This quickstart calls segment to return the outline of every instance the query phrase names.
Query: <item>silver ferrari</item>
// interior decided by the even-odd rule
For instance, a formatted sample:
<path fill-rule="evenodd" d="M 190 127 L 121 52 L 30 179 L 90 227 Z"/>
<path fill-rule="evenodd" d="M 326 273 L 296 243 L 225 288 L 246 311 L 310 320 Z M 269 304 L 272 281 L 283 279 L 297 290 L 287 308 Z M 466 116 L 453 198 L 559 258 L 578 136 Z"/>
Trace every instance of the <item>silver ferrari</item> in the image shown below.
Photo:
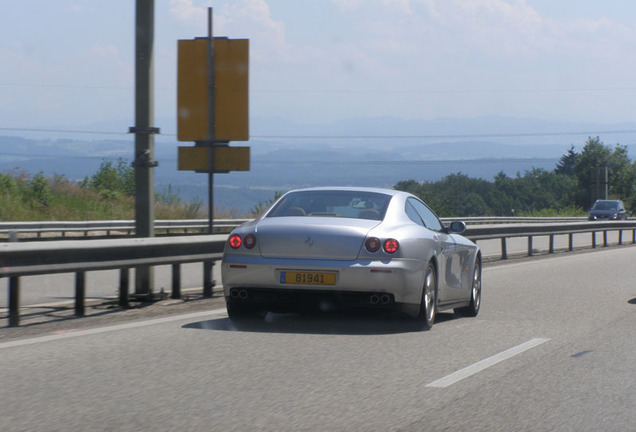
<path fill-rule="evenodd" d="M 324 305 L 345 305 L 395 309 L 418 319 L 424 328 L 432 326 L 438 311 L 448 309 L 470 316 L 478 315 L 481 301 L 481 254 L 477 245 L 460 235 L 467 226 L 458 220 L 446 227 L 425 203 L 410 193 L 387 189 L 330 187 L 294 190 L 285 194 L 260 217 L 233 230 L 225 247 L 222 265 L 222 280 L 228 315 L 232 320 L 262 310 L 289 310 L 305 304 Z"/>

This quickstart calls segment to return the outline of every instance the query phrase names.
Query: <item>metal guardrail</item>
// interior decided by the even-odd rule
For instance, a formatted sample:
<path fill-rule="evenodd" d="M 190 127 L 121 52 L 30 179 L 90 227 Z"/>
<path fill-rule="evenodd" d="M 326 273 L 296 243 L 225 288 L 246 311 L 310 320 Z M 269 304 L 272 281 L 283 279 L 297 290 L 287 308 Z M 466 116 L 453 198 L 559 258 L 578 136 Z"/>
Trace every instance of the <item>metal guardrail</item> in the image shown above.
<path fill-rule="evenodd" d="M 123 308 L 129 305 L 129 269 L 141 266 L 172 265 L 172 298 L 180 298 L 181 264 L 196 262 L 202 262 L 204 267 L 203 284 L 204 296 L 212 297 L 212 267 L 214 262 L 221 259 L 227 235 L 206 235 L 201 236 L 150 238 L 59 241 L 16 243 L 0 243 L 0 277 L 9 277 L 9 326 L 19 326 L 20 288 L 20 278 L 24 276 L 63 273 L 75 273 L 75 315 L 84 316 L 85 300 L 85 272 L 90 271 L 116 269 L 120 269 L 119 290 L 119 303 Z"/>
<path fill-rule="evenodd" d="M 90 232 L 104 232 L 107 237 L 115 234 L 129 236 L 135 234 L 135 220 L 116 220 L 114 221 L 76 221 L 10 222 L 0 222 L 0 234 L 10 235 L 18 237 L 24 234 L 35 234 L 35 238 L 41 238 L 46 235 L 60 234 L 52 237 L 65 237 L 71 233 L 82 233 L 86 238 Z M 556 223 L 579 222 L 587 219 L 583 217 L 467 217 L 465 218 L 441 218 L 444 223 L 460 219 L 469 225 L 480 224 L 527 223 Z M 208 225 L 208 219 L 197 219 L 193 220 L 155 220 L 155 230 L 156 234 L 207 233 Z M 214 221 L 215 233 L 224 233 L 251 219 L 219 219 Z"/>
<path fill-rule="evenodd" d="M 116 234 L 133 235 L 136 229 L 134 220 L 115 220 L 113 221 L 52 221 L 30 222 L 0 222 L 0 234 L 18 236 L 22 234 L 36 234 L 37 239 L 47 234 L 59 233 L 59 237 L 65 237 L 70 233 L 82 233 L 86 236 L 91 232 L 105 232 L 106 236 Z M 193 220 L 155 220 L 155 232 L 159 234 L 163 233 L 170 234 L 171 232 L 188 233 L 192 232 L 207 233 L 208 225 L 208 219 L 197 219 Z M 214 221 L 214 227 L 215 233 L 222 233 L 226 232 L 251 219 L 219 219 Z"/>
<path fill-rule="evenodd" d="M 603 232 L 603 245 L 608 246 L 607 236 L 610 231 L 618 231 L 618 244 L 623 244 L 623 231 L 632 231 L 631 240 L 632 244 L 636 243 L 636 221 L 610 221 L 606 222 L 583 222 L 536 224 L 508 224 L 485 226 L 469 226 L 463 235 L 475 241 L 490 239 L 501 239 L 501 259 L 508 259 L 507 239 L 515 237 L 527 237 L 528 241 L 527 256 L 533 256 L 533 237 L 547 236 L 549 240 L 548 253 L 554 253 L 554 236 L 559 235 L 568 235 L 568 251 L 574 250 L 573 238 L 574 234 L 583 233 L 591 233 L 591 240 L 592 248 L 596 248 L 596 233 Z"/>
<path fill-rule="evenodd" d="M 204 268 L 204 296 L 212 296 L 211 273 L 213 262 L 220 259 L 228 235 L 205 235 L 200 236 L 149 238 L 78 240 L 15 243 L 0 243 L 0 277 L 9 277 L 9 326 L 19 326 L 20 278 L 24 276 L 75 272 L 75 313 L 79 316 L 84 316 L 85 284 L 85 272 L 90 271 L 112 269 L 120 269 L 120 306 L 128 305 L 129 287 L 129 268 L 150 265 L 173 265 L 172 298 L 180 298 L 180 264 L 202 261 Z M 618 231 L 621 245 L 623 231 L 632 231 L 631 242 L 636 244 L 636 221 L 616 221 L 612 222 L 582 222 L 539 224 L 502 224 L 486 226 L 469 226 L 464 235 L 472 240 L 501 239 L 501 259 L 508 259 L 506 240 L 513 237 L 528 237 L 528 255 L 533 255 L 532 238 L 539 236 L 550 236 L 550 253 L 554 252 L 554 235 L 569 235 L 569 250 L 573 250 L 573 235 L 577 233 L 592 233 L 592 247 L 596 246 L 596 233 L 602 232 L 607 246 L 607 232 Z"/>

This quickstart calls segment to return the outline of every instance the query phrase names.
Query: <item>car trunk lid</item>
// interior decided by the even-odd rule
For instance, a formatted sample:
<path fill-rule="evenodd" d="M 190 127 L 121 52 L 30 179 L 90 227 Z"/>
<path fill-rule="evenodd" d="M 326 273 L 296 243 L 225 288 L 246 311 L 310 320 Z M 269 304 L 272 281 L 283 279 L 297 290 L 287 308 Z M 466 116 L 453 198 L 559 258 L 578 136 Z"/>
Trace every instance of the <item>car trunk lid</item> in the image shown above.
<path fill-rule="evenodd" d="M 360 219 L 321 217 L 278 217 L 274 218 L 266 218 L 259 222 L 257 229 L 258 242 L 262 256 L 266 258 L 330 259 L 335 260 L 352 260 L 357 258 L 369 230 L 378 225 L 380 221 Z"/>

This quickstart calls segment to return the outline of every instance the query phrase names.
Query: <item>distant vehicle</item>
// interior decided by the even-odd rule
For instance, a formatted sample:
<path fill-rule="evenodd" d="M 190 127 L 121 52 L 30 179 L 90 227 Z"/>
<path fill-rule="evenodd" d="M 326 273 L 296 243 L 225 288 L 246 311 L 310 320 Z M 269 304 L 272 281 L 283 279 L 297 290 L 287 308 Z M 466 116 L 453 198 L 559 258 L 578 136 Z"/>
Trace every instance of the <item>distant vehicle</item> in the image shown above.
<path fill-rule="evenodd" d="M 592 221 L 597 220 L 627 220 L 627 214 L 623 202 L 619 200 L 597 200 L 589 211 L 588 220 Z"/>
<path fill-rule="evenodd" d="M 446 227 L 426 204 L 412 194 L 394 190 L 370 188 L 311 188 L 291 191 L 284 195 L 262 216 L 235 229 L 230 235 L 225 247 L 222 265 L 222 279 L 228 315 L 232 320 L 263 310 L 295 310 L 298 305 L 308 303 L 324 307 L 340 305 L 395 309 L 418 319 L 422 328 L 427 329 L 433 325 L 438 310 L 451 309 L 470 316 L 478 315 L 481 302 L 481 253 L 477 245 L 460 235 L 467 225 L 457 220 Z"/>

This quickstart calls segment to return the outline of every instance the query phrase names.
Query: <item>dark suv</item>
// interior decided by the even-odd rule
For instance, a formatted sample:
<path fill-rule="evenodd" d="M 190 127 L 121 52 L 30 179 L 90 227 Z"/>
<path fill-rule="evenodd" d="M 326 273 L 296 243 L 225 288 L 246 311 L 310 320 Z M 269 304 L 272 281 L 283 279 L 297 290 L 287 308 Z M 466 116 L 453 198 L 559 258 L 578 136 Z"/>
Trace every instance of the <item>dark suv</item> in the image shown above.
<path fill-rule="evenodd" d="M 588 220 L 627 220 L 627 214 L 623 202 L 619 200 L 597 200 L 589 211 Z"/>

